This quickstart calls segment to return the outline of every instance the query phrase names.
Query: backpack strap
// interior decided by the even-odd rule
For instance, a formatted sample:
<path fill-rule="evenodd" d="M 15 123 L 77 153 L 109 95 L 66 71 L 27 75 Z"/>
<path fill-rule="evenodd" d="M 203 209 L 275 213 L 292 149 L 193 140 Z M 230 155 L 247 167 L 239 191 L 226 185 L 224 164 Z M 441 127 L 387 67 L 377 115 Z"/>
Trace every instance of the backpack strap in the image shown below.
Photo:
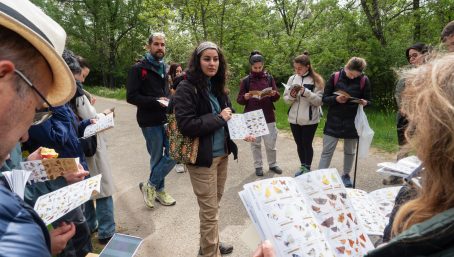
<path fill-rule="evenodd" d="M 144 80 L 145 80 L 148 72 L 145 68 L 142 67 L 141 70 L 141 79 Z"/>
<path fill-rule="evenodd" d="M 273 79 L 272 75 L 271 75 L 267 73 L 267 76 L 268 86 L 272 88 L 272 83 Z"/>
<path fill-rule="evenodd" d="M 361 92 L 364 90 L 367 77 L 368 76 L 363 75 L 361 78 L 360 83 L 360 88 Z M 338 81 L 340 76 L 340 72 L 338 71 L 334 73 L 334 77 L 333 86 L 335 87 Z"/>
<path fill-rule="evenodd" d="M 250 76 L 248 75 L 246 76 L 242 79 L 243 87 L 244 88 L 246 93 L 249 92 L 250 86 Z"/>
<path fill-rule="evenodd" d="M 365 81 L 366 83 L 367 76 L 363 75 L 361 78 L 360 83 L 360 88 L 361 92 L 362 92 L 365 86 Z"/>
<path fill-rule="evenodd" d="M 334 73 L 334 77 L 333 86 L 335 87 L 338 81 L 340 76 L 340 72 L 338 71 Z"/>

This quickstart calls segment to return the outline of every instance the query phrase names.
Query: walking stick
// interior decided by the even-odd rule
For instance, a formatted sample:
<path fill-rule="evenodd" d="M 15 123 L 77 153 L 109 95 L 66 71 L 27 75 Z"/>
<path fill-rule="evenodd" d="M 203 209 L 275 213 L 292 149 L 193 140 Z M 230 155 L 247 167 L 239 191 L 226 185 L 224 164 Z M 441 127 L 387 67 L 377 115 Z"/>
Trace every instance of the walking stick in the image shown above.
<path fill-rule="evenodd" d="M 353 180 L 353 188 L 355 188 L 356 184 L 356 180 L 357 166 L 358 158 L 359 142 L 359 137 L 358 137 L 356 150 L 355 159 L 354 177 Z"/>

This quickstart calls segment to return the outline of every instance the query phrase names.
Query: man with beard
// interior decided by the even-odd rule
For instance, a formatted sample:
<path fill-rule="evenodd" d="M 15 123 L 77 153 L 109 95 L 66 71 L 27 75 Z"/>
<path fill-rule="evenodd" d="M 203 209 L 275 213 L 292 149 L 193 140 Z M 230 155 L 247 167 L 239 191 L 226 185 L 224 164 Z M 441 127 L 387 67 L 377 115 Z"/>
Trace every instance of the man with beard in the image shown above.
<path fill-rule="evenodd" d="M 164 124 L 167 122 L 166 117 L 166 101 L 168 104 L 168 89 L 166 75 L 166 66 L 163 60 L 165 53 L 165 35 L 162 33 L 154 33 L 148 39 L 147 52 L 142 60 L 133 65 L 128 74 L 127 85 L 127 101 L 132 104 L 137 106 L 137 120 L 146 141 L 146 145 L 150 158 L 150 175 L 147 182 L 139 184 L 145 203 L 149 208 L 153 208 L 155 199 L 163 205 L 168 206 L 173 205 L 177 202 L 164 190 L 164 181 L 166 176 L 175 165 L 177 163 L 169 157 L 169 144 L 165 132 Z"/>

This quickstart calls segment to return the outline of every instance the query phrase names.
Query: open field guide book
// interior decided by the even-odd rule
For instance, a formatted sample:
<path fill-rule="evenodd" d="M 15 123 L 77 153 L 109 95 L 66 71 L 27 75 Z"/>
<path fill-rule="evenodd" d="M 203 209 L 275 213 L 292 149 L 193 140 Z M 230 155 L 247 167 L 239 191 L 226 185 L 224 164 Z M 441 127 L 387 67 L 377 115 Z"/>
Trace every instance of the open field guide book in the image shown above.
<path fill-rule="evenodd" d="M 281 177 L 262 180 L 246 184 L 243 191 L 239 193 L 248 213 L 262 240 L 271 240 L 276 249 L 277 257 L 301 257 L 305 256 L 320 257 L 363 256 L 374 247 L 360 218 L 348 196 L 348 194 L 336 169 L 324 169 L 310 172 L 295 178 Z"/>

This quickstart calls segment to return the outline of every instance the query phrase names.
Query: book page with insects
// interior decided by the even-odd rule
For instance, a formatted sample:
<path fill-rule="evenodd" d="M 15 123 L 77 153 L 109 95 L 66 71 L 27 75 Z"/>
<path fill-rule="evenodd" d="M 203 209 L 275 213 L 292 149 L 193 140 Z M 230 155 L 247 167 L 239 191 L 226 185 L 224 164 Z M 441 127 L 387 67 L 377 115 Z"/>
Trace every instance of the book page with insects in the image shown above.
<path fill-rule="evenodd" d="M 374 247 L 366 232 L 360 224 L 357 216 L 347 195 L 347 192 L 344 187 L 341 179 L 336 169 L 324 169 L 322 170 L 312 171 L 295 178 L 302 191 L 302 195 L 311 208 L 320 227 L 333 251 L 336 256 L 363 256 Z"/>
<path fill-rule="evenodd" d="M 327 257 L 334 256 L 315 218 L 295 184 L 292 178 L 281 177 L 277 178 L 268 179 L 246 184 L 241 194 L 243 201 L 247 203 L 248 212 L 262 239 L 263 240 L 267 239 L 271 240 L 276 249 L 277 255 L 281 257 L 318 256 L 323 256 Z"/>
<path fill-rule="evenodd" d="M 34 207 L 35 210 L 47 226 L 54 221 L 61 217 L 90 199 L 94 191 L 100 193 L 101 174 L 64 187 L 50 193 L 40 196 L 37 200 Z"/>
<path fill-rule="evenodd" d="M 269 134 L 269 131 L 268 126 L 266 122 L 264 114 L 262 109 L 259 109 L 259 110 L 248 112 L 244 114 L 244 119 L 246 123 L 247 129 L 249 134 L 257 137 Z"/>

